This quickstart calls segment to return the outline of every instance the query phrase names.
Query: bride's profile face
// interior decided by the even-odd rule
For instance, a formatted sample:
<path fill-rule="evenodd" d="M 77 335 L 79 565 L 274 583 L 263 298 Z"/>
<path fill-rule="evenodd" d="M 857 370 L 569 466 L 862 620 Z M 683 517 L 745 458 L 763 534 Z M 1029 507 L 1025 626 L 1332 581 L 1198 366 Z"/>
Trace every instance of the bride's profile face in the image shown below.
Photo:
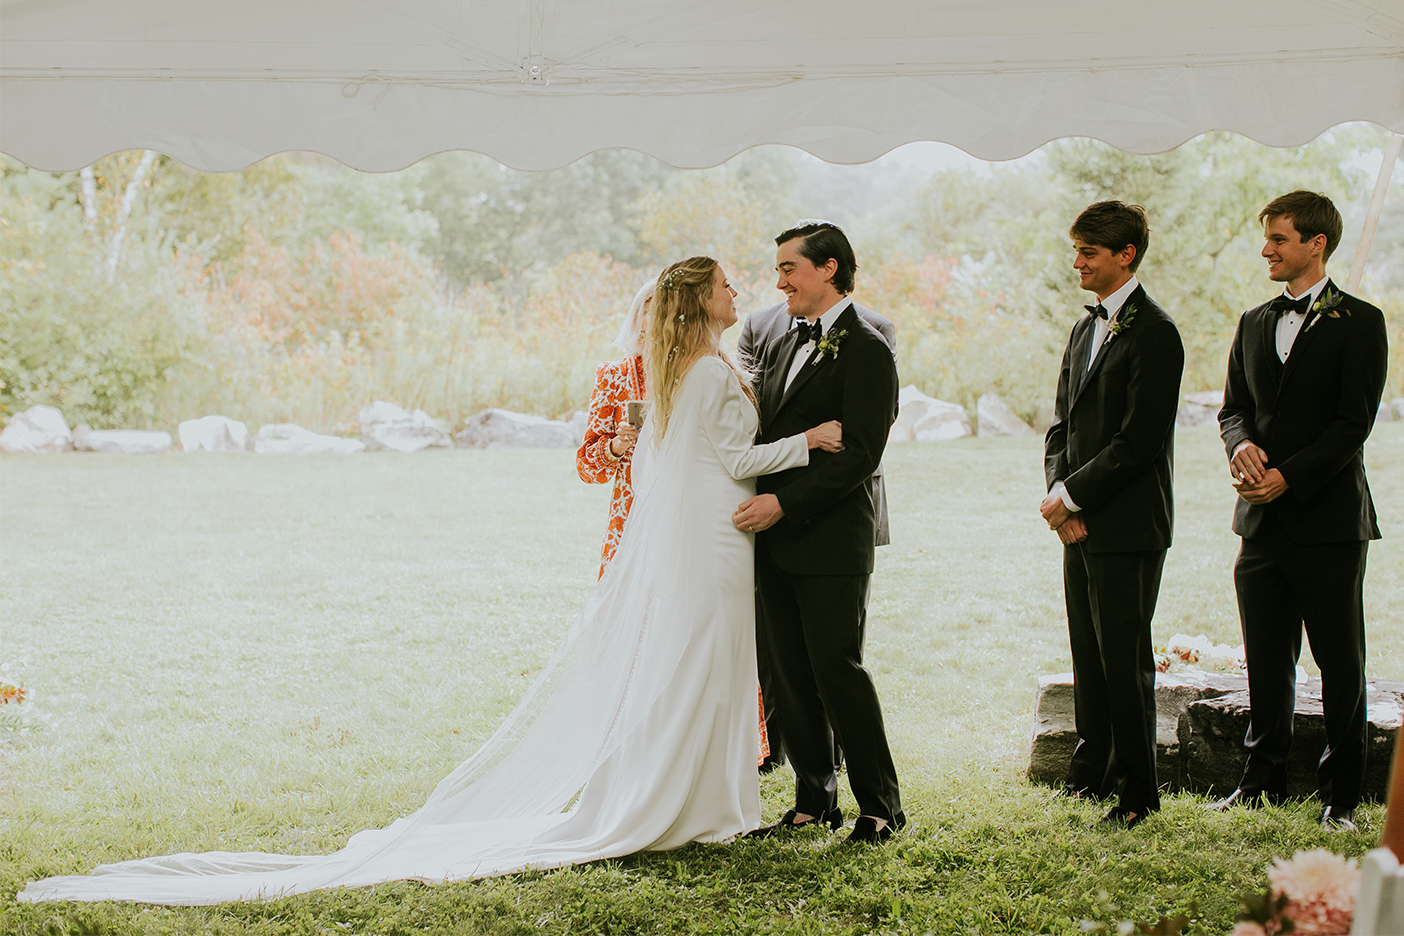
<path fill-rule="evenodd" d="M 712 291 L 708 306 L 708 311 L 715 330 L 719 333 L 737 322 L 737 315 L 735 305 L 736 291 L 729 283 L 722 268 L 718 265 L 714 269 L 712 280 Z"/>

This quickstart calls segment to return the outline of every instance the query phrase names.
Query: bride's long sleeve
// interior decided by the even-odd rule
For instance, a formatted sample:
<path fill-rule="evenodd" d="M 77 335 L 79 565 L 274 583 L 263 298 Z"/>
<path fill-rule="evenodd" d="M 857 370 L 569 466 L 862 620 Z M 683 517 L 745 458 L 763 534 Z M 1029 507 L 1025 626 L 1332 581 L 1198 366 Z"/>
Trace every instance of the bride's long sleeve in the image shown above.
<path fill-rule="evenodd" d="M 718 358 L 703 358 L 694 366 L 702 383 L 700 422 L 728 473 L 737 480 L 807 465 L 809 461 L 809 448 L 805 434 L 798 434 L 772 443 L 758 444 L 754 443 L 754 421 L 746 419 L 746 410 L 754 412 L 753 405 L 744 393 L 734 372 Z"/>

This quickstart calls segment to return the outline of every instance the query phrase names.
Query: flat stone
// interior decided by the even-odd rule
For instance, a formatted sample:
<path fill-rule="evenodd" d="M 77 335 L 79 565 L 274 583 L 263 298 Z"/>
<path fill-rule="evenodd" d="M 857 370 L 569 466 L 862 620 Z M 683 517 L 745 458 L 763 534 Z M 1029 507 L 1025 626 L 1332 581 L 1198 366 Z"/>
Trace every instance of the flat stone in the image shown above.
<path fill-rule="evenodd" d="M 980 438 L 1033 435 L 1034 431 L 1028 424 L 1024 422 L 1012 408 L 995 393 L 990 392 L 978 397 L 976 408 L 976 417 L 977 433 Z"/>
<path fill-rule="evenodd" d="M 1183 402 L 1177 414 L 1176 421 L 1177 426 L 1185 427 L 1217 423 L 1218 413 L 1223 404 L 1223 390 L 1210 390 L 1188 393 L 1183 396 Z"/>
<path fill-rule="evenodd" d="M 1246 682 L 1243 690 L 1189 704 L 1181 729 L 1185 759 L 1186 789 L 1223 797 L 1237 787 L 1247 757 L 1242 745 L 1251 720 Z M 1364 782 L 1364 797 L 1382 801 L 1387 791 L 1396 733 L 1404 719 L 1404 684 L 1376 681 L 1371 683 L 1367 692 L 1367 759 Z M 1317 792 L 1316 768 L 1326 744 L 1319 678 L 1298 684 L 1293 727 L 1293 743 L 1288 765 L 1288 796 L 1305 798 Z"/>
<path fill-rule="evenodd" d="M 459 448 L 578 448 L 583 438 L 583 427 L 574 424 L 492 407 L 468 417 L 462 429 L 453 436 Z"/>
<path fill-rule="evenodd" d="M 55 454 L 73 450 L 72 434 L 60 410 L 43 404 L 33 406 L 13 416 L 0 435 L 0 451 L 19 454 Z"/>
<path fill-rule="evenodd" d="M 362 452 L 367 448 L 361 440 L 317 434 L 295 424 L 266 424 L 260 427 L 257 437 L 250 440 L 250 446 L 257 454 L 352 454 Z"/>
<path fill-rule="evenodd" d="M 1195 701 L 1224 695 L 1239 689 L 1246 690 L 1246 678 L 1238 675 L 1185 671 L 1174 673 L 1157 673 L 1155 690 L 1157 715 L 1157 773 L 1159 782 L 1177 790 L 1184 787 L 1183 744 L 1180 724 L 1187 707 Z M 1038 688 L 1028 777 L 1036 782 L 1059 785 L 1065 781 L 1077 740 L 1072 673 L 1040 676 Z"/>
<path fill-rule="evenodd" d="M 583 442 L 588 426 L 588 410 L 576 410 L 566 422 L 571 431 L 573 447 L 578 448 Z"/>
<path fill-rule="evenodd" d="M 411 413 L 392 403 L 384 401 L 376 401 L 360 410 L 359 415 L 361 439 L 367 450 L 388 450 L 409 453 L 432 447 L 453 448 L 453 440 L 425 411 L 417 409 Z"/>
<path fill-rule="evenodd" d="M 81 423 L 73 430 L 73 445 L 76 450 L 116 454 L 145 455 L 169 452 L 172 447 L 172 438 L 170 433 L 162 431 L 124 430 L 93 430 Z"/>
<path fill-rule="evenodd" d="M 211 415 L 179 423 L 178 433 L 183 452 L 203 451 L 216 452 L 243 452 L 247 449 L 248 431 L 245 423 L 218 415 Z"/>
<path fill-rule="evenodd" d="M 927 396 L 912 384 L 899 390 L 899 411 L 889 435 L 889 442 L 932 441 L 948 441 L 971 435 L 972 431 L 970 416 L 963 406 Z"/>

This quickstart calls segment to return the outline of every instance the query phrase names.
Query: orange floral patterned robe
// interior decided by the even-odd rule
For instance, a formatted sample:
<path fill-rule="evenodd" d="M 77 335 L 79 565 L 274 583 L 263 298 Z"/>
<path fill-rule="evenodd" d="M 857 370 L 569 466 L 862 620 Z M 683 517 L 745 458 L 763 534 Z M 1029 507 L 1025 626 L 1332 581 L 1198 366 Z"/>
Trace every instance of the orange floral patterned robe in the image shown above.
<path fill-rule="evenodd" d="M 600 577 L 616 551 L 633 501 L 631 482 L 631 452 L 615 458 L 608 449 L 616 435 L 616 426 L 627 419 L 626 401 L 644 399 L 644 375 L 641 355 L 601 364 L 597 367 L 595 386 L 590 399 L 587 424 L 583 442 L 577 453 L 577 472 L 585 483 L 613 483 L 608 523 L 601 554 Z M 764 706 L 758 689 L 760 744 L 758 763 L 763 763 L 770 751 L 764 716 Z"/>

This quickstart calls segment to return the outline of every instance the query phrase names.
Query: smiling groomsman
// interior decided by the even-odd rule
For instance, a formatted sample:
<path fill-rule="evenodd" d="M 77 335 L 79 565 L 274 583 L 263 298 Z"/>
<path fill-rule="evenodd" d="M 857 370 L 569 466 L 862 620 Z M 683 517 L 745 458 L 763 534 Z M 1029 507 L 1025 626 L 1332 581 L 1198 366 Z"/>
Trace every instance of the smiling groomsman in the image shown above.
<path fill-rule="evenodd" d="M 1327 744 L 1317 771 L 1324 829 L 1354 831 L 1354 812 L 1362 791 L 1366 734 L 1365 636 L 1362 591 L 1368 541 L 1380 537 L 1363 462 L 1363 445 L 1372 430 L 1386 378 L 1387 336 L 1381 310 L 1338 289 L 1326 276 L 1325 264 L 1340 240 L 1343 220 L 1326 196 L 1298 190 L 1273 200 L 1261 213 L 1270 280 L 1285 284 L 1284 294 L 1241 315 L 1232 346 L 1220 423 L 1238 498 L 1232 529 L 1243 538 L 1234 573 L 1248 673 L 1251 713 L 1245 772 L 1234 794 L 1210 806 L 1219 809 L 1280 799 L 1285 794 L 1296 690 L 1295 673 L 1304 628 L 1321 675 Z"/>
<path fill-rule="evenodd" d="M 1180 336 L 1172 319 L 1149 297 L 1134 275 L 1148 247 L 1149 227 L 1142 207 L 1104 200 L 1081 212 L 1070 230 L 1081 288 L 1098 297 L 1071 331 L 1058 379 L 1054 422 L 1045 440 L 1045 472 L 1049 492 L 1039 511 L 1064 544 L 1064 584 L 1074 675 L 1075 720 L 1078 737 L 1064 790 L 1071 796 L 1117 799 L 1102 823 L 1133 828 L 1160 807 L 1155 761 L 1155 669 L 1150 629 L 1173 522 L 1172 464 L 1174 428 L 1184 356 Z"/>

